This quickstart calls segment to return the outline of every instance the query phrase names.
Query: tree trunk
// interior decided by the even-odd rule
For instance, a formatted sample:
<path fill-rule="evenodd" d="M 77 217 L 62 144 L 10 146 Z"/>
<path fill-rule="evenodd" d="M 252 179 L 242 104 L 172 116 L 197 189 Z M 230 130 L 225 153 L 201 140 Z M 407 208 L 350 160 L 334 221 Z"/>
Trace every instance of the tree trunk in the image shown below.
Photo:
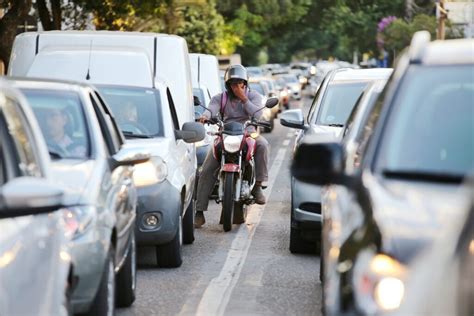
<path fill-rule="evenodd" d="M 7 70 L 11 51 L 12 47 L 17 31 L 18 25 L 22 24 L 25 20 L 31 8 L 32 2 L 31 0 L 17 0 L 11 1 L 11 5 L 8 9 L 7 13 L 0 20 L 0 58 L 4 63 Z"/>
<path fill-rule="evenodd" d="M 53 25 L 55 30 L 61 30 L 62 15 L 61 4 L 61 0 L 51 0 L 52 12 L 53 21 Z"/>
<path fill-rule="evenodd" d="M 52 15 L 47 6 L 46 0 L 37 0 L 37 6 L 38 12 L 43 29 L 47 31 L 52 30 L 61 30 L 61 0 L 50 0 L 51 5 L 51 9 Z"/>

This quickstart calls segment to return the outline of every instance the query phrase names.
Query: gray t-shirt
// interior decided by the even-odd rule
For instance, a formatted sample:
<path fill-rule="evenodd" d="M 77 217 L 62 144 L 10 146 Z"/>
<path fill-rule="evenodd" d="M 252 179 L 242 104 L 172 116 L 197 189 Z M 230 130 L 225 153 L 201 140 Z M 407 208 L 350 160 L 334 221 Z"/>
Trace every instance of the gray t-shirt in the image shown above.
<path fill-rule="evenodd" d="M 223 118 L 224 122 L 236 122 L 245 123 L 254 113 L 254 117 L 258 119 L 261 117 L 263 110 L 257 111 L 264 106 L 263 103 L 263 97 L 259 93 L 255 91 L 249 90 L 247 97 L 248 97 L 248 100 L 245 104 L 240 101 L 240 99 L 231 99 L 229 95 L 227 98 L 227 101 L 223 108 L 224 117 Z M 210 102 L 208 107 L 211 111 L 213 116 L 217 115 L 221 110 L 221 101 L 222 93 L 219 93 L 212 98 Z M 209 111 L 205 111 L 203 114 L 206 118 L 210 118 Z"/>

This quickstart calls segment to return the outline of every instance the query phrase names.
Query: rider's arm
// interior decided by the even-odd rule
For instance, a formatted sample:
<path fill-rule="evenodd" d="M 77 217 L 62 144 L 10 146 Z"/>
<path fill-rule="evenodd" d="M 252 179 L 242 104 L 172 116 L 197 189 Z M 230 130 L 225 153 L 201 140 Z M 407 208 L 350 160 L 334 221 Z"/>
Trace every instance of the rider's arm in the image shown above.
<path fill-rule="evenodd" d="M 201 123 L 202 123 L 207 120 L 214 116 L 216 116 L 220 109 L 221 97 L 221 93 L 217 94 L 218 95 L 213 96 L 207 107 L 212 111 L 210 112 L 206 109 L 201 115 L 200 119 Z"/>
<path fill-rule="evenodd" d="M 202 113 L 201 117 L 206 117 L 204 118 L 209 119 L 217 114 L 220 110 L 220 106 L 221 94 L 218 94 L 214 96 L 209 103 L 208 107 L 211 112 L 213 113 L 211 113 L 207 110 L 206 110 Z"/>
<path fill-rule="evenodd" d="M 248 101 L 244 104 L 244 108 L 246 112 L 249 116 L 255 113 L 255 118 L 259 119 L 261 116 L 263 112 L 262 110 L 258 111 L 258 110 L 262 108 L 263 104 L 263 97 L 257 92 L 253 91 L 249 91 L 248 96 Z"/>

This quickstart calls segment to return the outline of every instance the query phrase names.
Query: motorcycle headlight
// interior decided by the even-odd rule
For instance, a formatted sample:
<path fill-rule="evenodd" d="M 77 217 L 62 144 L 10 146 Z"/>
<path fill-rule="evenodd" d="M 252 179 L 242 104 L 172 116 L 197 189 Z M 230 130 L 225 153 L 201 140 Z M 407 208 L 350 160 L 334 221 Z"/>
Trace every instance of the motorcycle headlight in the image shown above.
<path fill-rule="evenodd" d="M 355 289 L 356 303 L 359 309 L 365 313 L 372 314 L 395 310 L 399 308 L 405 293 L 405 288 L 404 281 L 406 273 L 406 267 L 393 258 L 383 254 L 374 254 L 370 252 L 362 253 L 354 268 L 354 278 L 353 280 Z"/>
<path fill-rule="evenodd" d="M 240 136 L 224 135 L 224 149 L 228 152 L 233 153 L 237 152 L 240 148 L 243 135 Z"/>
<path fill-rule="evenodd" d="M 167 176 L 167 167 L 165 163 L 162 158 L 158 157 L 153 157 L 147 162 L 135 165 L 135 168 L 133 174 L 133 178 L 134 184 L 138 187 L 140 187 L 154 184 L 159 183 L 165 180 Z"/>
<path fill-rule="evenodd" d="M 77 206 L 73 207 L 69 207 L 64 210 L 64 218 L 66 230 L 66 234 L 71 237 L 76 238 L 84 234 L 92 225 L 96 216 L 97 212 L 96 208 L 92 206 Z"/>

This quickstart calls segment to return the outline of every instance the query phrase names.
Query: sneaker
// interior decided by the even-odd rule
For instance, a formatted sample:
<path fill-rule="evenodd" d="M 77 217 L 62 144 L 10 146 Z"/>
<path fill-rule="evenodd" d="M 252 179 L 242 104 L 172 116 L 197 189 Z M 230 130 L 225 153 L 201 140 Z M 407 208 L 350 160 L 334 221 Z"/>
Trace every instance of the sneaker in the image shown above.
<path fill-rule="evenodd" d="M 203 226 L 205 223 L 206 222 L 205 219 L 203 211 L 196 211 L 194 225 L 195 228 L 199 228 Z"/>
<path fill-rule="evenodd" d="M 263 195 L 262 187 L 259 185 L 255 185 L 251 192 L 255 199 L 255 202 L 258 204 L 262 205 L 266 203 L 266 199 L 264 193 Z"/>

